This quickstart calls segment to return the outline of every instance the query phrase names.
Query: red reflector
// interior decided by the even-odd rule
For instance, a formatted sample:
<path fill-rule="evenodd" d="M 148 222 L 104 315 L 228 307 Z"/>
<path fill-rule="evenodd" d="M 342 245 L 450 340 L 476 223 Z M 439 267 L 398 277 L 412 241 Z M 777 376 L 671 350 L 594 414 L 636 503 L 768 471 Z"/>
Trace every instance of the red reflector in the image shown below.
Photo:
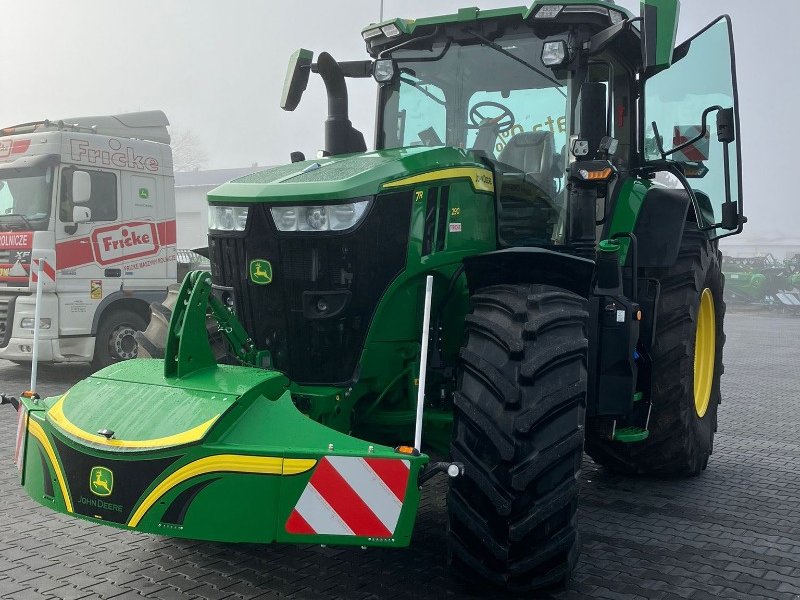
<path fill-rule="evenodd" d="M 23 140 L 15 140 L 12 145 L 11 152 L 12 154 L 25 153 L 29 149 L 31 142 L 30 138 Z"/>

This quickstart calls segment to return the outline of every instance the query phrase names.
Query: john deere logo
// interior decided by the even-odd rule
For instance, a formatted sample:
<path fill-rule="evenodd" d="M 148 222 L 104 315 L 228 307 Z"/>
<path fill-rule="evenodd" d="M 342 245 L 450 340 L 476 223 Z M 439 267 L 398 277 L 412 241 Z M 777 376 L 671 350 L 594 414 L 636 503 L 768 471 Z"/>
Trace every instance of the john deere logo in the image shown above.
<path fill-rule="evenodd" d="M 95 495 L 103 497 L 110 496 L 112 492 L 114 480 L 112 471 L 109 469 L 104 467 L 96 466 L 91 469 L 90 476 L 90 491 Z"/>
<path fill-rule="evenodd" d="M 138 193 L 140 198 L 143 199 L 148 199 L 149 197 L 149 190 L 146 188 L 139 188 L 139 192 Z"/>
<path fill-rule="evenodd" d="M 251 260 L 249 270 L 250 278 L 255 284 L 264 285 L 271 283 L 273 275 L 271 263 L 269 261 L 261 259 Z"/>

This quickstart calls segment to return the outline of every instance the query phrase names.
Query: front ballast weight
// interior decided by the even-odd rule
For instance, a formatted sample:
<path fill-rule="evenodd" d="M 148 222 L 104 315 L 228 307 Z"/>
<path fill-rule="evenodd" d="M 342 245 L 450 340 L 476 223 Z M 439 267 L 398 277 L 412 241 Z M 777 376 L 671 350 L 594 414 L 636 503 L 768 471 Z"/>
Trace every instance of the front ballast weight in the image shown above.
<path fill-rule="evenodd" d="M 185 278 L 180 289 L 167 334 L 165 350 L 164 376 L 182 378 L 200 370 L 216 365 L 216 360 L 212 351 L 206 328 L 207 317 L 212 317 L 217 323 L 219 332 L 224 336 L 232 353 L 241 364 L 259 368 L 268 368 L 272 364 L 270 352 L 256 348 L 255 344 L 230 308 L 212 294 L 211 274 L 206 271 L 192 271 Z"/>

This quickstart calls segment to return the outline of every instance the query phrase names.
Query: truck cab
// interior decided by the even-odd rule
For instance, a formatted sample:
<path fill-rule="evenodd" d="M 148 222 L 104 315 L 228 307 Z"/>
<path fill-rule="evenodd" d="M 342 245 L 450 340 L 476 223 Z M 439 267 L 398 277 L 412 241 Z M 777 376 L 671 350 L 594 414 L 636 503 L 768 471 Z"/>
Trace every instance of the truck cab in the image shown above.
<path fill-rule="evenodd" d="M 41 263 L 42 304 L 39 359 L 50 362 L 94 362 L 98 367 L 137 356 L 137 347 L 133 334 L 146 325 L 150 302 L 162 300 L 168 285 L 176 280 L 174 180 L 167 118 L 161 110 L 129 114 L 39 121 L 0 130 L 0 358 L 24 363 L 32 359 L 35 293 Z"/>

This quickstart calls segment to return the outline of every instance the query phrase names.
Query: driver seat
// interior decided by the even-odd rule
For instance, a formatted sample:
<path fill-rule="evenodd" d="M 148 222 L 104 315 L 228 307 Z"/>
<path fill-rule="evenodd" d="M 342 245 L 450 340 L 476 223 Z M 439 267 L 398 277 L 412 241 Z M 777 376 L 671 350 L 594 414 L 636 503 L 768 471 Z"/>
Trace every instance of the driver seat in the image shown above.
<path fill-rule="evenodd" d="M 521 132 L 513 136 L 497 157 L 499 161 L 516 168 L 531 176 L 545 191 L 552 193 L 555 188 L 555 183 L 553 178 L 554 136 L 551 131 L 534 131 L 530 132 Z"/>

